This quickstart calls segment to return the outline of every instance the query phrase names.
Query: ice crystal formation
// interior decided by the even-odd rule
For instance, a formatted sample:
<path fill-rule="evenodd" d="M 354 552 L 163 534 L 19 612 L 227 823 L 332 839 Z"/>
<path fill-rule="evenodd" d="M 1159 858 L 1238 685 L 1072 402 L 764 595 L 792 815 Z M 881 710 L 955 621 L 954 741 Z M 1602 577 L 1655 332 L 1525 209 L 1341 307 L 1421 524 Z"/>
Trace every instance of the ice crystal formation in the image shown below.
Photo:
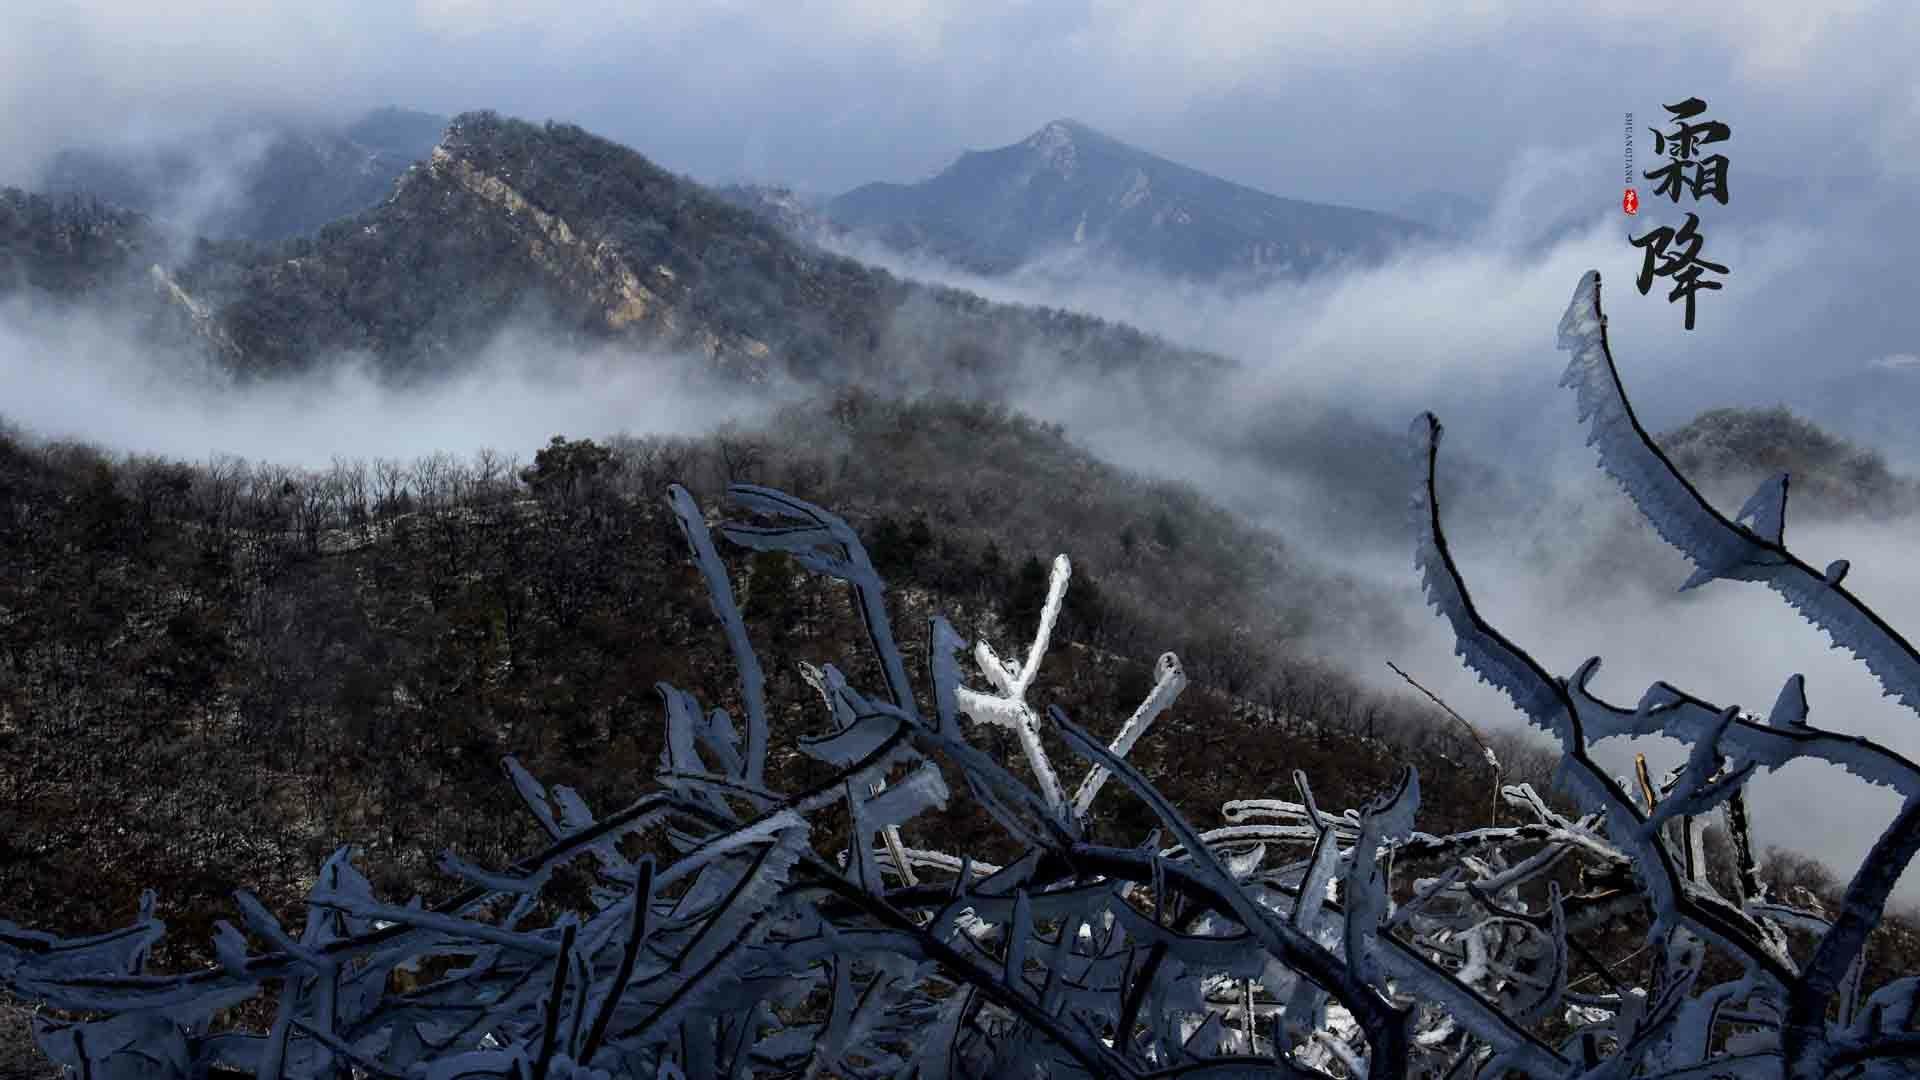
<path fill-rule="evenodd" d="M 1630 709 L 1588 691 L 1598 660 L 1555 678 L 1478 614 L 1449 552 L 1434 491 L 1440 424 L 1423 414 L 1410 433 L 1417 567 L 1465 662 L 1560 743 L 1566 812 L 1524 784 L 1499 791 L 1518 823 L 1438 837 L 1415 830 L 1419 777 L 1410 770 L 1364 808 L 1337 813 L 1318 806 L 1304 775 L 1273 778 L 1294 797 L 1233 800 L 1210 831 L 1189 824 L 1127 760 L 1187 684 L 1177 657 L 1163 655 L 1148 696 L 1107 738 L 1027 701 L 1072 575 L 1058 557 L 1031 648 L 1015 663 L 974 645 L 975 682 L 963 673 L 964 640 L 943 617 L 930 619 L 926 696 L 918 699 L 886 610 L 883 585 L 853 529 L 828 511 L 763 487 L 729 490 L 745 519 L 718 527 L 731 544 L 789 554 L 814 573 L 846 584 L 865 622 L 884 685 L 858 690 L 834 664 L 804 670 L 832 724 L 797 748 L 836 771 L 808 791 L 771 790 L 766 683 L 704 514 L 683 488 L 669 496 L 739 671 L 743 717 L 662 684 L 667 739 L 655 790 L 604 816 L 506 758 L 503 768 L 551 843 L 511 866 L 489 870 L 447 852 L 441 867 L 467 887 L 436 906 L 379 899 L 343 848 L 321 866 L 302 926 L 284 926 L 250 893 L 235 893 L 242 929 L 219 923 L 214 968 L 183 974 L 149 974 L 145 959 L 164 932 L 149 895 L 132 925 L 91 938 L 61 938 L 0 923 L 0 984 L 41 1006 L 35 1037 L 48 1057 L 91 1078 L 199 1077 L 230 1069 L 262 1077 L 890 1077 L 1668 1077 L 1906 1075 L 1920 1049 L 1920 976 L 1863 987 L 1863 945 L 1920 841 L 1920 769 L 1883 746 L 1810 724 L 1802 679 L 1793 675 L 1764 719 L 1658 682 Z M 1908 707 L 1920 707 L 1920 654 L 1841 586 L 1845 563 L 1815 570 L 1784 548 L 1786 477 L 1768 482 L 1732 520 L 1715 511 L 1657 449 L 1633 414 L 1608 351 L 1597 273 L 1587 274 L 1559 327 L 1567 374 L 1603 467 L 1697 569 L 1687 588 L 1718 578 L 1764 582 L 1856 656 Z M 1836 914 L 1791 907 L 1761 888 L 1745 826 L 1744 782 L 1801 757 L 1828 762 L 1901 793 L 1902 809 L 1850 880 Z M 998 867 L 915 837 L 915 817 L 955 797 L 953 776 L 1024 852 Z M 1661 783 L 1635 786 L 1602 772 L 1588 752 L 1597 738 L 1659 732 L 1690 745 L 1687 762 Z M 1163 828 L 1120 847 L 1088 837 L 1090 808 L 1119 791 L 1150 806 Z M 594 873 L 590 908 L 525 927 L 554 871 L 579 859 Z M 1033 787 L 969 741 L 980 724 L 1011 729 L 1034 780 Z M 1738 873 L 1717 885 L 1708 877 L 1702 830 L 1720 815 L 1728 822 Z M 277 1009 L 268 1031 L 213 1031 L 215 1014 L 263 994 Z M 1635 957 L 1596 958 L 1586 943 L 1622 922 L 1648 928 Z M 848 851 L 816 850 L 821 812 L 840 806 L 852 826 Z M 627 857 L 619 841 L 638 831 L 664 831 L 676 858 Z M 1081 760 L 1072 786 L 1040 737 L 1049 726 Z M 409 989 L 389 976 L 434 961 Z"/>

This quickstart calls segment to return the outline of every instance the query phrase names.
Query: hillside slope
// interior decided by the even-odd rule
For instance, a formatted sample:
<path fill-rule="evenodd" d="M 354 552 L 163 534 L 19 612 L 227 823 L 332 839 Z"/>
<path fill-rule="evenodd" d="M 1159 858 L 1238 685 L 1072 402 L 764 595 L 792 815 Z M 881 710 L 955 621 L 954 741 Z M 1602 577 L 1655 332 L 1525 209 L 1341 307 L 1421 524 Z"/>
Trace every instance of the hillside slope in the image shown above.
<path fill-rule="evenodd" d="M 1221 799 L 1291 790 L 1291 768 L 1312 769 L 1323 800 L 1344 807 L 1385 786 L 1402 760 L 1425 761 L 1437 820 L 1483 813 L 1486 775 L 1447 764 L 1469 759 L 1457 733 L 1407 701 L 1376 698 L 1331 672 L 1289 660 L 1291 643 L 1338 599 L 1278 543 L 1185 491 L 1134 479 L 1084 457 L 1046 427 L 978 404 L 895 404 L 847 395 L 789 412 L 770 434 L 728 433 L 705 440 L 616 440 L 605 457 L 583 444 L 539 458 L 524 475 L 493 459 L 307 474 L 265 466 L 115 461 L 76 446 L 0 443 L 0 638 L 0 756 L 37 763 L 32 771 L 0 770 L 0 919 L 65 930 L 113 925 L 151 885 L 174 932 L 161 965 L 202 958 L 211 919 L 230 915 L 230 890 L 246 884 L 282 910 L 298 897 L 324 854 L 353 842 L 380 888 L 402 894 L 425 883 L 440 849 L 499 866 L 531 839 L 497 759 L 514 752 L 548 782 L 573 784 L 596 805 L 626 800 L 661 752 L 660 679 L 737 709 L 732 662 L 661 492 L 668 479 L 685 479 L 712 511 L 725 478 L 770 482 L 844 511 L 867 538 L 904 631 L 938 611 L 1009 656 L 1033 633 L 1051 556 L 1064 547 L 1076 562 L 1065 614 L 1034 699 L 1058 704 L 1096 730 L 1113 731 L 1148 688 L 1156 655 L 1178 649 L 1196 685 L 1132 758 L 1199 820 L 1215 821 Z M 862 683 L 871 675 L 861 622 L 844 593 L 780 558 L 726 552 L 778 709 L 779 784 L 806 774 L 789 741 L 823 723 L 797 664 L 833 661 Z M 962 803 L 937 823 L 961 848 L 995 833 L 984 816 Z M 1212 749 L 1260 726 L 1265 752 L 1221 763 Z M 900 489 L 898 474 L 943 461 L 951 484 Z M 1110 823 L 1123 835 L 1146 829 L 1148 809 L 1125 804 Z M 923 636 L 902 632 L 910 663 L 925 662 Z M 1011 752 L 1010 735 L 982 732 L 983 743 Z"/>

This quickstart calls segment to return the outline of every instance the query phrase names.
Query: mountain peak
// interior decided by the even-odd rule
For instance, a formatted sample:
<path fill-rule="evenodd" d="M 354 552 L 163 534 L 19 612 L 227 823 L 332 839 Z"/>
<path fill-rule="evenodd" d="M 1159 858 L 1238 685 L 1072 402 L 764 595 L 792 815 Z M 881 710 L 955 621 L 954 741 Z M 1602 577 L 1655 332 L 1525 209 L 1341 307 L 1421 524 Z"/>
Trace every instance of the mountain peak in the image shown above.
<path fill-rule="evenodd" d="M 1199 172 L 1064 117 L 1050 121 L 1015 144 L 966 153 L 938 175 L 915 185 L 868 184 L 829 202 L 826 215 L 852 232 L 866 231 L 888 247 L 931 254 L 978 273 L 1003 273 L 1046 254 L 1087 252 L 1183 278 L 1257 283 L 1279 276 L 1296 276 L 1345 263 L 1374 261 L 1433 232 L 1425 226 L 1374 212 L 1281 198 Z"/>
<path fill-rule="evenodd" d="M 1088 136 L 1103 137 L 1100 132 L 1085 124 L 1070 118 L 1059 118 L 1047 123 L 1024 141 L 1026 145 L 1033 146 L 1047 142 L 1070 141 Z"/>
<path fill-rule="evenodd" d="M 1096 143 L 1120 145 L 1117 141 L 1084 124 L 1069 118 L 1062 118 L 1051 121 L 1018 144 L 1039 158 L 1044 165 L 1064 176 L 1071 176 L 1080 164 L 1080 151 Z"/>
<path fill-rule="evenodd" d="M 1022 145 L 1033 153 L 1048 167 L 1064 176 L 1071 176 L 1078 164 L 1075 141 L 1077 125 L 1067 120 L 1057 120 L 1049 123 L 1024 141 Z"/>

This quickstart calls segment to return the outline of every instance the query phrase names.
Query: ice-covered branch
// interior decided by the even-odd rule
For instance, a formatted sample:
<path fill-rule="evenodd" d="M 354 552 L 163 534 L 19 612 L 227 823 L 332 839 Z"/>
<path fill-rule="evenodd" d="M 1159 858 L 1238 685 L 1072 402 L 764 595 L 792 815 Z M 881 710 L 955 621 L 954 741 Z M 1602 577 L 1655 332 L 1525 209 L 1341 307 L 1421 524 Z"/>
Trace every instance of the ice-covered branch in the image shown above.
<path fill-rule="evenodd" d="M 1002 661 L 984 639 L 975 645 L 974 656 L 982 674 L 998 693 L 985 695 L 963 686 L 958 688 L 959 710 L 978 722 L 1008 727 L 1015 732 L 1048 806 L 1062 816 L 1069 812 L 1058 777 L 1040 741 L 1038 720 L 1025 698 L 1048 648 L 1071 573 L 1071 563 L 1064 553 L 1053 560 L 1047 595 L 1033 642 L 1021 664 Z"/>

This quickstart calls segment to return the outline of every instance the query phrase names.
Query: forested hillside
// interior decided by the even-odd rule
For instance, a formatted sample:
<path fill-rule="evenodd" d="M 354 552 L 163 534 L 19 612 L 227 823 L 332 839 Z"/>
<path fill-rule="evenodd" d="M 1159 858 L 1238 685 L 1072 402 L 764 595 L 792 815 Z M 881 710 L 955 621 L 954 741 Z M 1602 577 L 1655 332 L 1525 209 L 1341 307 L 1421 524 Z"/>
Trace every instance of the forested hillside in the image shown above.
<path fill-rule="evenodd" d="M 225 459 L 206 465 L 113 459 L 79 446 L 0 443 L 0 559 L 0 750 L 35 767 L 0 778 L 2 917 L 71 929 L 111 923 L 151 884 L 188 944 L 244 882 L 289 902 L 318 858 L 342 842 L 366 843 L 366 865 L 380 883 L 419 881 L 446 844 L 483 859 L 502 858 L 523 840 L 495 762 L 508 751 L 588 793 L 623 794 L 661 749 L 656 682 L 667 679 L 719 701 L 734 693 L 725 653 L 660 493 L 674 477 L 711 496 L 726 479 L 768 481 L 838 503 L 865 529 L 906 627 L 937 607 L 1008 649 L 1031 634 L 1045 588 L 1044 562 L 1063 549 L 1076 558 L 1075 585 L 1043 691 L 1095 724 L 1118 724 L 1113 704 L 1144 694 L 1155 655 L 1176 649 L 1199 685 L 1168 725 L 1208 737 L 1143 745 L 1137 758 L 1199 819 L 1325 753 L 1322 787 L 1331 802 L 1361 799 L 1413 753 L 1464 825 L 1484 813 L 1491 777 L 1466 734 L 1411 699 L 1385 700 L 1291 651 L 1313 619 L 1364 617 L 1352 597 L 1290 563 L 1278 538 L 1249 530 L 1190 492 L 1134 478 L 1083 456 L 1050 430 L 986 406 L 932 403 L 907 406 L 855 394 L 787 414 L 770 433 L 725 432 L 705 440 L 565 440 L 517 470 L 495 455 L 346 465 L 318 475 Z M 783 558 L 735 562 L 782 716 L 810 715 L 796 661 L 836 659 L 860 641 L 860 623 L 839 593 L 806 583 Z M 1213 759 L 1206 748 L 1274 718 L 1271 758 Z M 916 461 L 967 460 L 963 482 L 934 487 Z M 472 817 L 439 814 L 448 801 L 475 808 Z M 1076 490 L 1071 508 L 1046 494 Z"/>
<path fill-rule="evenodd" d="M 1287 568 L 1285 549 L 1186 491 L 1136 480 L 1072 451 L 1054 430 L 976 403 L 896 403 L 855 393 L 787 412 L 765 432 L 724 431 L 703 440 L 557 438 L 524 467 L 493 455 L 340 465 L 319 475 L 229 460 L 204 466 L 109 458 L 84 447 L 0 439 L 0 553 L 14 569 L 0 597 L 0 753 L 33 767 L 0 775 L 0 916 L 70 933 L 122 923 L 149 887 L 171 932 L 155 963 L 165 970 L 210 962 L 205 944 L 242 886 L 290 914 L 326 854 L 346 842 L 382 896 L 422 889 L 443 849 L 482 866 L 504 866 L 536 842 L 496 764 L 506 753 L 597 806 L 619 805 L 666 750 L 660 684 L 736 710 L 735 672 L 678 525 L 654 493 L 676 476 L 710 499 L 726 481 L 768 481 L 843 506 L 866 535 L 902 629 L 940 610 L 1015 657 L 1040 616 L 1048 550 L 1069 533 L 1087 538 L 1036 696 L 1104 733 L 1153 685 L 1151 653 L 1172 646 L 1198 683 L 1128 758 L 1194 822 L 1212 824 L 1226 798 L 1294 797 L 1283 781 L 1303 769 L 1324 806 L 1356 805 L 1391 786 L 1401 765 L 1419 767 L 1423 828 L 1442 835 L 1501 820 L 1489 797 L 1496 781 L 1549 787 L 1545 750 L 1524 740 L 1497 738 L 1498 773 L 1461 723 L 1411 699 L 1385 700 L 1287 653 L 1287 639 L 1312 617 L 1352 617 Z M 765 669 L 779 744 L 824 731 L 798 663 L 836 660 L 860 681 L 879 680 L 849 597 L 805 574 L 785 555 L 724 556 Z M 955 802 L 928 821 L 945 847 L 1001 863 L 1019 854 L 976 803 Z M 1834 881 L 1807 861 L 1781 856 L 1766 865 L 1775 887 L 1802 904 L 1830 894 Z M 1087 821 L 1094 836 L 1139 836 L 1154 825 L 1147 805 L 1113 802 Z M 768 762 L 767 785 L 791 789 L 820 781 L 823 765 L 784 748 Z M 1896 918 L 1873 939 L 1875 977 L 1913 956 L 1913 928 Z M 1645 931 L 1638 916 L 1590 931 L 1586 947 L 1626 958 Z M 957 484 L 917 486 L 921 458 L 965 462 Z M 580 903 L 590 880 L 568 870 L 545 893 L 551 904 Z M 1012 735 L 987 729 L 971 738 L 1003 762 L 1019 760 Z M 1708 838 L 1711 873 L 1728 882 L 1724 842 Z M 927 642 L 906 638 L 905 659 L 923 669 Z M 1279 582 L 1274 594 L 1249 588 L 1249 573 Z M 1064 490 L 1076 499 L 1020 510 Z M 246 1006 L 231 1019 L 265 1024 Z"/>

